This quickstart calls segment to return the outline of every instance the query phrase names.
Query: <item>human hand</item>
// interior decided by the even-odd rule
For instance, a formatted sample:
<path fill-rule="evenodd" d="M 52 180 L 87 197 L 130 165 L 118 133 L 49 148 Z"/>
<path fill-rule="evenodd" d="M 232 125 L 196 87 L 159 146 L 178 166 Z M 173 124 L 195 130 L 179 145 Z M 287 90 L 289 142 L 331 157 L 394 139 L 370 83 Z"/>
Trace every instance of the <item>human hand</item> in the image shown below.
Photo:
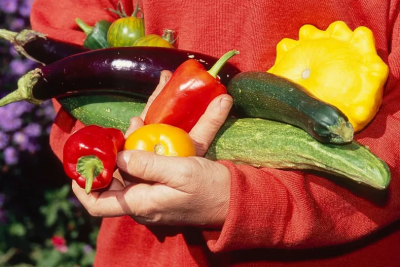
<path fill-rule="evenodd" d="M 110 190 L 102 192 L 93 192 L 87 195 L 83 189 L 73 182 L 73 190 L 77 197 L 92 216 L 111 217 L 116 216 L 129 215 L 141 224 L 190 225 L 220 227 L 224 223 L 228 209 L 230 193 L 230 173 L 226 167 L 218 163 L 202 158 L 213 140 L 215 135 L 226 119 L 233 102 L 229 95 L 220 95 L 211 102 L 206 111 L 192 130 L 190 134 L 195 143 L 197 157 L 190 157 L 186 158 L 161 156 L 151 152 L 132 150 L 121 152 L 118 156 L 117 164 L 120 170 L 134 178 L 134 182 L 124 187 L 116 181 L 112 183 Z M 144 125 L 143 118 L 152 102 L 168 80 L 172 73 L 165 70 L 160 77 L 160 82 L 140 117 L 132 118 L 130 128 L 126 131 L 126 136 L 138 128 Z"/>

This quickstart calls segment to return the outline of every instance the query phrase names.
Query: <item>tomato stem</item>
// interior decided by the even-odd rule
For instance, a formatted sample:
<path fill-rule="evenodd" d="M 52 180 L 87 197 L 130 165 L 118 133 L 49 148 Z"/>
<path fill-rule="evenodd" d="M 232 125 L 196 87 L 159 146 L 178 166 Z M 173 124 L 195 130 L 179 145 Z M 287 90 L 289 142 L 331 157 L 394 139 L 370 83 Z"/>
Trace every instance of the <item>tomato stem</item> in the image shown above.
<path fill-rule="evenodd" d="M 229 59 L 235 55 L 239 54 L 239 51 L 235 50 L 231 50 L 223 55 L 213 66 L 208 72 L 211 75 L 215 78 L 216 78 L 218 73 L 224 65 Z"/>
<path fill-rule="evenodd" d="M 134 11 L 131 16 L 133 17 L 137 17 L 139 10 L 139 0 L 137 0 L 136 5 Z"/>
<path fill-rule="evenodd" d="M 172 44 L 176 41 L 177 38 L 174 38 L 175 32 L 174 30 L 164 29 L 163 31 L 162 38 Z"/>

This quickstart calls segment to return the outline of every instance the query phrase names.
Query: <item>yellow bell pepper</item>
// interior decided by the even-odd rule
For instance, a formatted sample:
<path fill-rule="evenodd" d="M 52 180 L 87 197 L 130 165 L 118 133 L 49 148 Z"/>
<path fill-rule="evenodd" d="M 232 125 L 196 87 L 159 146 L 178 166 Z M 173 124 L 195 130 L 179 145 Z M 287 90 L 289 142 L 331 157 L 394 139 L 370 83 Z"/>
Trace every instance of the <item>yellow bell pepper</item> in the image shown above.
<path fill-rule="evenodd" d="M 356 131 L 363 129 L 375 116 L 382 102 L 383 88 L 388 76 L 389 71 L 388 67 L 377 54 L 374 37 L 371 30 L 363 26 L 356 28 L 353 32 L 343 21 L 336 21 L 329 26 L 325 32 L 311 25 L 305 25 L 300 28 L 298 41 L 286 38 L 280 41 L 277 46 L 277 57 L 274 65 L 268 72 L 287 78 L 301 85 L 316 98 L 335 106 L 346 115 Z"/>

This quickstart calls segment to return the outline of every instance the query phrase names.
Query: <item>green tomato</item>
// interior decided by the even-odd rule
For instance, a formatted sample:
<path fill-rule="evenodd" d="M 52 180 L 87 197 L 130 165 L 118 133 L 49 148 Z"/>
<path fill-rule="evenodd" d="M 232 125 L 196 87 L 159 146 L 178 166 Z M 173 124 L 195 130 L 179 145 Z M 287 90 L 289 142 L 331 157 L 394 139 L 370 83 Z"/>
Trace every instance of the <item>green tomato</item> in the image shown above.
<path fill-rule="evenodd" d="M 133 45 L 135 41 L 145 35 L 144 21 L 142 18 L 132 17 L 124 17 L 118 19 L 112 23 L 108 31 L 107 36 L 107 41 L 110 47 L 129 47 Z"/>
<path fill-rule="evenodd" d="M 143 13 L 139 7 L 139 0 L 137 0 L 135 9 L 131 16 L 127 16 L 121 2 L 118 2 L 117 6 L 117 10 L 107 9 L 110 11 L 120 16 L 121 17 L 113 22 L 108 30 L 107 35 L 107 41 L 110 47 L 129 47 L 133 45 L 135 41 L 145 35 L 145 29 L 144 24 Z M 140 12 L 142 14 L 142 18 L 137 17 Z"/>

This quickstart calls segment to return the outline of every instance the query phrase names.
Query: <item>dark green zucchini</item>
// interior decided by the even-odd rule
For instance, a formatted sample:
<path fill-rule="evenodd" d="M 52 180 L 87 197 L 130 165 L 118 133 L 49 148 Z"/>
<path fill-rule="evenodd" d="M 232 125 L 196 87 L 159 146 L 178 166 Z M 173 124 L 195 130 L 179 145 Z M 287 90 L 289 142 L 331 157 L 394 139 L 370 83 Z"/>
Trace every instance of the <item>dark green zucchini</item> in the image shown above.
<path fill-rule="evenodd" d="M 340 110 L 333 106 L 317 99 L 308 94 L 302 86 L 286 79 L 266 72 L 243 72 L 235 76 L 229 83 L 227 87 L 229 93 L 234 99 L 234 106 L 243 117 L 261 118 L 284 122 L 298 127 L 304 130 L 317 140 L 323 143 L 332 143 L 339 144 L 348 143 L 352 141 L 354 133 L 353 127 L 346 117 Z"/>

